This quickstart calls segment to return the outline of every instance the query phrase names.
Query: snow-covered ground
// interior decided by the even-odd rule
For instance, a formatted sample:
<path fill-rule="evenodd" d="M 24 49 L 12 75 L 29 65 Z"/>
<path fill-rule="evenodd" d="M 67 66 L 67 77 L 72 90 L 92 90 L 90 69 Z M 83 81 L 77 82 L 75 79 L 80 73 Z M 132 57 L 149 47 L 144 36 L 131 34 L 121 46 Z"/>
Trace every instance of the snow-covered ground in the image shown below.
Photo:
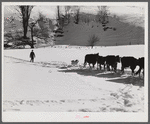
<path fill-rule="evenodd" d="M 78 48 L 74 47 L 50 48 L 52 47 L 34 49 L 36 56 L 34 63 L 29 62 L 29 54 L 31 51 L 31 49 L 5 50 L 4 49 L 3 69 L 3 111 L 6 112 L 16 111 L 27 112 L 144 112 L 144 77 L 139 78 L 138 76 L 132 77 L 130 69 L 125 69 L 125 74 L 121 75 L 119 70 L 122 65 L 118 64 L 118 72 L 115 74 L 111 72 L 97 70 L 95 65 L 95 69 L 90 70 L 87 64 L 87 68 L 82 68 L 84 60 L 85 55 L 91 53 L 98 53 L 103 56 L 110 55 L 129 56 L 133 56 L 137 58 L 144 56 L 144 45 L 140 45 L 134 46 L 104 47 L 95 47 L 94 49 L 83 47 Z M 71 66 L 71 60 L 76 60 L 76 59 L 80 60 L 78 66 L 74 67 Z M 139 68 L 137 66 L 136 70 Z"/>

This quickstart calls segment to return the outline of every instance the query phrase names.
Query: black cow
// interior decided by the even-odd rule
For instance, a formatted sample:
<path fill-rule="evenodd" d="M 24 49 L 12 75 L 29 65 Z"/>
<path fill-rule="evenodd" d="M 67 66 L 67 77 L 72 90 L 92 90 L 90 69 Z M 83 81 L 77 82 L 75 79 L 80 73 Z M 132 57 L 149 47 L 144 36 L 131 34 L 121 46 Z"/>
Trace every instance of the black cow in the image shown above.
<path fill-rule="evenodd" d="M 121 60 L 122 67 L 121 68 L 122 73 L 124 73 L 124 68 L 129 67 L 130 67 L 130 68 L 132 71 L 132 76 L 134 73 L 134 71 L 137 65 L 138 60 L 136 58 L 132 57 L 122 57 Z"/>
<path fill-rule="evenodd" d="M 98 68 L 98 64 L 101 71 L 101 65 L 104 65 L 104 71 L 105 69 L 105 65 L 106 57 L 100 56 L 98 56 L 97 65 L 97 70 Z"/>
<path fill-rule="evenodd" d="M 107 57 L 106 55 L 105 61 L 106 59 L 107 70 L 110 71 L 110 65 L 113 71 L 114 70 L 115 73 L 117 68 L 117 63 L 119 62 L 120 64 L 120 59 L 119 55 L 115 56 L 113 55 L 108 55 Z"/>
<path fill-rule="evenodd" d="M 88 62 L 91 69 L 90 63 L 91 64 L 93 65 L 93 69 L 98 59 L 99 53 L 96 54 L 88 54 L 85 56 L 84 67 L 86 66 L 86 62 L 87 64 Z"/>
<path fill-rule="evenodd" d="M 139 72 L 139 76 L 140 78 L 140 73 L 143 68 L 143 76 L 144 74 L 144 57 L 142 57 L 137 60 L 138 61 L 137 64 L 139 66 L 139 70 L 136 72 L 136 76 Z"/>

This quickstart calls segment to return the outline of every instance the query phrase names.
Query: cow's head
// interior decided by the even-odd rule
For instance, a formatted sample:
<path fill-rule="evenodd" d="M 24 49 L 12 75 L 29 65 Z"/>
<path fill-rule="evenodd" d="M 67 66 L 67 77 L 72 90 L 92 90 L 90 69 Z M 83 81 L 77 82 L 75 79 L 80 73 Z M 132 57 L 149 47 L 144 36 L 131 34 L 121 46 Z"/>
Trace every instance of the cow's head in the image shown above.
<path fill-rule="evenodd" d="M 116 62 L 119 62 L 120 64 L 120 58 L 118 54 L 116 57 Z"/>
<path fill-rule="evenodd" d="M 139 57 L 136 61 L 136 65 L 139 65 L 141 57 L 140 59 Z"/>

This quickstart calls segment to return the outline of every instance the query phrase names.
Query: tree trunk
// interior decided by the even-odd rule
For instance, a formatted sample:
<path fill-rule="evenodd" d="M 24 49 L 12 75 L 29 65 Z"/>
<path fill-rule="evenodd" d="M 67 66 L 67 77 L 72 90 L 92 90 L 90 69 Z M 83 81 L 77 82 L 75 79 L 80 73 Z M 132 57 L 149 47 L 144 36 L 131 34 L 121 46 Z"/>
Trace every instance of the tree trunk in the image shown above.
<path fill-rule="evenodd" d="M 27 37 L 28 25 L 28 17 L 24 17 L 23 22 L 24 35 L 25 40 Z"/>
<path fill-rule="evenodd" d="M 57 6 L 57 9 L 58 13 L 57 11 L 58 17 L 58 21 L 60 27 L 60 17 L 59 6 Z"/>
<path fill-rule="evenodd" d="M 59 6 L 57 6 L 58 14 L 58 19 L 60 19 L 60 15 L 59 12 L 60 14 L 59 10 Z"/>
<path fill-rule="evenodd" d="M 34 46 L 35 45 L 31 44 L 31 48 L 34 48 Z"/>
<path fill-rule="evenodd" d="M 31 48 L 34 48 L 34 44 L 33 35 L 33 27 L 31 27 L 31 40 L 32 38 Z"/>

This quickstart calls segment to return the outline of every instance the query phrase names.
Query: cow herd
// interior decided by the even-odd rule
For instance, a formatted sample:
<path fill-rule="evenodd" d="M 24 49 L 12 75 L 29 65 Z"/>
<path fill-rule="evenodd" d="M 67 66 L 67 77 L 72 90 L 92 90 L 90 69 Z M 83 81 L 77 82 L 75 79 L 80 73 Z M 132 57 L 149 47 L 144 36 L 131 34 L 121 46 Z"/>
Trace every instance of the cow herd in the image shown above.
<path fill-rule="evenodd" d="M 88 62 L 89 65 L 91 69 L 91 66 L 90 66 L 92 63 L 94 69 L 95 64 L 97 63 L 97 68 L 98 70 L 98 65 L 100 70 L 102 69 L 102 65 L 105 71 L 106 67 L 108 71 L 110 71 L 110 67 L 111 67 L 111 71 L 112 69 L 116 74 L 117 68 L 117 64 L 121 62 L 121 71 L 122 75 L 124 73 L 124 69 L 128 67 L 130 67 L 131 71 L 132 71 L 132 75 L 137 75 L 138 73 L 140 77 L 141 70 L 143 69 L 143 76 L 144 74 L 144 57 L 138 58 L 138 59 L 134 57 L 130 56 L 119 57 L 119 55 L 115 56 L 116 55 L 99 56 L 99 53 L 95 53 L 97 54 L 88 54 L 85 56 L 84 67 L 85 67 Z M 139 65 L 139 70 L 135 73 L 134 71 L 137 65 L 138 67 Z"/>

